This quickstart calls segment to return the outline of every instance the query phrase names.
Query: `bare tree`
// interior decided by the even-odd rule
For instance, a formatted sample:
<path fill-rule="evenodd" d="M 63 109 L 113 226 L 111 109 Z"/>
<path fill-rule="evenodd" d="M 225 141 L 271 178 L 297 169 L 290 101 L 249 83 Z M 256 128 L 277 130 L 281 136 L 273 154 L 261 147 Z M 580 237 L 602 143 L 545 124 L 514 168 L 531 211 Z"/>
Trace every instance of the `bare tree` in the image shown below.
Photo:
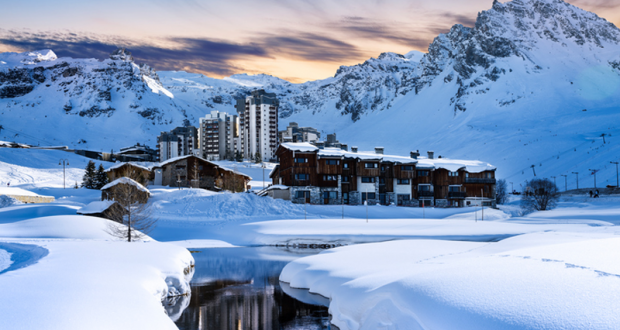
<path fill-rule="evenodd" d="M 497 181 L 496 190 L 496 204 L 500 205 L 501 204 L 505 204 L 507 201 L 507 184 L 505 179 L 502 179 Z"/>
<path fill-rule="evenodd" d="M 559 198 L 559 191 L 556 185 L 550 180 L 546 178 L 541 179 L 537 178 L 526 182 L 526 187 L 522 195 L 521 204 L 522 209 L 526 212 L 550 210 L 556 206 Z"/>
<path fill-rule="evenodd" d="M 111 208 L 110 217 L 112 221 L 108 222 L 107 232 L 113 236 L 128 241 L 128 242 L 141 240 L 154 228 L 157 220 L 152 217 L 152 210 L 148 201 L 148 194 L 132 184 L 125 184 L 121 183 L 113 186 L 108 194 L 108 198 L 118 203 L 121 206 L 117 208 Z"/>

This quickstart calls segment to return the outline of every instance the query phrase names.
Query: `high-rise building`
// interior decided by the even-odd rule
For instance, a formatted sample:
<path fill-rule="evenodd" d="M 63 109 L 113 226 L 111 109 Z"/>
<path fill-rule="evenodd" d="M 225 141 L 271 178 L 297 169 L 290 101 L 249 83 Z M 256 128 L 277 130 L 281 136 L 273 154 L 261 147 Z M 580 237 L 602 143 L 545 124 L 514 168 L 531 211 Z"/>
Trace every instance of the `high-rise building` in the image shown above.
<path fill-rule="evenodd" d="M 307 142 L 311 143 L 320 140 L 320 133 L 317 129 L 310 127 L 301 127 L 295 122 L 290 122 L 286 130 L 279 131 L 279 143 L 292 142 Z"/>
<path fill-rule="evenodd" d="M 217 111 L 213 111 L 200 119 L 200 125 L 199 129 L 201 157 L 208 160 L 222 160 L 228 157 L 232 157 L 239 148 L 239 121 L 238 116 Z"/>
<path fill-rule="evenodd" d="M 157 155 L 160 162 L 176 157 L 188 155 L 198 155 L 199 151 L 198 146 L 198 132 L 196 128 L 192 126 L 186 126 L 184 127 L 178 127 L 169 132 L 161 132 L 157 139 Z"/>
<path fill-rule="evenodd" d="M 267 161 L 275 158 L 275 152 L 279 144 L 278 139 L 278 110 L 279 102 L 274 93 L 267 93 L 263 90 L 255 90 L 245 100 L 239 99 L 236 106 L 240 124 L 241 151 L 245 159 L 254 159 L 258 153 L 263 161 Z"/>

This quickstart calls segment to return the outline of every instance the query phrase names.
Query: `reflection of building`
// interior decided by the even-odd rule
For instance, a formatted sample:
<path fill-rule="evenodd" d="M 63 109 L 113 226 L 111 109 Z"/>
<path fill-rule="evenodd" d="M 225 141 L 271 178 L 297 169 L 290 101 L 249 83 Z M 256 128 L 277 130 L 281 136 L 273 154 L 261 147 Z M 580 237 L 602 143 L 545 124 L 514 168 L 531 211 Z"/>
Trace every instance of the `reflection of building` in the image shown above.
<path fill-rule="evenodd" d="M 296 122 L 290 122 L 286 130 L 279 131 L 279 139 L 280 143 L 289 142 L 314 142 L 320 140 L 320 133 L 317 129 L 310 127 L 300 127 Z"/>
<path fill-rule="evenodd" d="M 278 110 L 279 102 L 274 93 L 267 93 L 263 90 L 255 90 L 245 100 L 241 99 L 237 100 L 236 108 L 239 115 L 240 126 L 241 148 L 244 158 L 249 159 L 254 159 L 258 153 L 262 159 L 266 161 L 275 157 L 275 152 L 278 145 Z"/>
<path fill-rule="evenodd" d="M 222 160 L 226 158 L 231 158 L 238 149 L 239 137 L 239 121 L 237 116 L 217 111 L 213 111 L 200 120 L 200 125 L 199 129 L 200 141 L 201 157 L 210 160 Z"/>
<path fill-rule="evenodd" d="M 157 139 L 157 146 L 158 160 L 162 161 L 181 156 L 199 154 L 198 143 L 198 132 L 196 128 L 192 126 L 186 126 L 184 127 L 178 127 L 169 132 L 161 132 L 161 135 Z"/>

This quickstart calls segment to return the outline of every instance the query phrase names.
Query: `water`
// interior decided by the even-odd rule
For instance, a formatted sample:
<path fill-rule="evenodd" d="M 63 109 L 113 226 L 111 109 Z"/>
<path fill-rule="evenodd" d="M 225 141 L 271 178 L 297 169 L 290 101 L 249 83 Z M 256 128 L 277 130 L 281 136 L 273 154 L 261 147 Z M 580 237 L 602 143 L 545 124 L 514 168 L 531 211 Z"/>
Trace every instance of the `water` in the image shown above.
<path fill-rule="evenodd" d="M 309 304 L 296 300 L 283 291 L 278 278 L 282 268 L 290 261 L 307 255 L 316 254 L 318 250 L 289 251 L 272 247 L 246 247 L 240 248 L 191 249 L 197 265 L 192 281 L 192 292 L 190 297 L 184 301 L 169 301 L 167 309 L 168 313 L 180 330 L 214 329 L 236 330 L 241 329 L 263 330 L 280 329 L 330 329 L 329 316 L 324 298 L 318 296 L 315 300 L 301 299 L 314 304 Z M 286 287 L 287 292 L 296 291 Z"/>

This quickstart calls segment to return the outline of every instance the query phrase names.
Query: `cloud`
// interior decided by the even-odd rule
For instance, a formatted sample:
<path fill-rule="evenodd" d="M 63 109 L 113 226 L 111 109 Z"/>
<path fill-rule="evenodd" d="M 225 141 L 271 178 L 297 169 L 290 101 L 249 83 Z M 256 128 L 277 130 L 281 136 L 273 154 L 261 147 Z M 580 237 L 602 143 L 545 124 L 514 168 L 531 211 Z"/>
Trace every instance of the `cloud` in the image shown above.
<path fill-rule="evenodd" d="M 318 34 L 303 32 L 289 33 L 281 35 L 271 34 L 265 34 L 259 35 L 259 43 L 267 49 L 269 49 L 272 55 L 300 60 L 327 62 L 342 62 L 346 60 L 359 59 L 362 55 L 357 47 L 349 43 L 333 38 Z"/>
<path fill-rule="evenodd" d="M 182 70 L 224 76 L 242 72 L 253 72 L 253 70 L 236 66 L 234 61 L 262 58 L 286 58 L 298 60 L 326 62 L 340 62 L 362 56 L 355 46 L 340 40 L 316 34 L 302 32 L 298 33 L 290 32 L 281 35 L 269 34 L 255 35 L 250 43 L 236 43 L 223 40 L 200 38 L 162 38 L 150 43 L 139 42 L 134 40 L 112 36 L 81 34 L 70 32 L 33 33 L 29 32 L 4 31 L 0 30 L 0 47 L 13 49 L 18 48 L 24 51 L 40 49 L 51 49 L 60 57 L 87 58 L 106 59 L 113 50 L 119 47 L 125 47 L 130 50 L 136 62 L 148 64 L 157 70 Z"/>
<path fill-rule="evenodd" d="M 432 38 L 426 33 L 417 33 L 413 31 L 404 31 L 402 29 L 397 29 L 391 26 L 402 26 L 399 24 L 388 24 L 358 16 L 346 16 L 340 21 L 332 24 L 332 28 L 336 29 L 345 33 L 359 38 L 386 41 L 415 48 L 427 48 Z"/>
<path fill-rule="evenodd" d="M 620 7 L 620 3 L 616 0 L 574 0 L 570 3 L 581 8 L 588 8 L 588 10 L 593 10 L 614 9 Z"/>

